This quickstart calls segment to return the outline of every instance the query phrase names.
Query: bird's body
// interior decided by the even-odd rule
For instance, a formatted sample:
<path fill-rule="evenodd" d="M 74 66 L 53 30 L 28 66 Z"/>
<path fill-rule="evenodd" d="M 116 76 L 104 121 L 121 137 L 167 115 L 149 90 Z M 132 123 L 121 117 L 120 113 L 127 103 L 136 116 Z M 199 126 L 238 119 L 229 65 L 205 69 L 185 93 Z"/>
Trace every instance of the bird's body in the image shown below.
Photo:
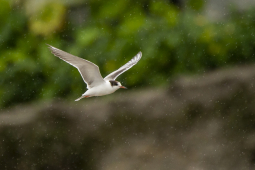
<path fill-rule="evenodd" d="M 117 86 L 111 86 L 111 83 L 109 81 L 105 81 L 105 82 L 99 85 L 89 89 L 81 96 L 101 96 L 110 94 L 114 92 L 120 88 Z"/>
<path fill-rule="evenodd" d="M 140 59 L 142 55 L 141 51 L 127 63 L 118 69 L 107 76 L 103 79 L 100 73 L 98 66 L 91 62 L 68 53 L 49 45 L 49 47 L 52 53 L 56 56 L 65 61 L 71 65 L 77 68 L 81 75 L 84 81 L 87 85 L 87 89 L 88 89 L 81 97 L 75 100 L 76 101 L 81 100 L 79 99 L 86 98 L 96 96 L 101 96 L 110 94 L 114 92 L 120 88 L 122 88 L 126 89 L 126 87 L 122 86 L 120 82 L 114 80 L 118 77 L 118 76 L 129 69 L 137 63 Z"/>

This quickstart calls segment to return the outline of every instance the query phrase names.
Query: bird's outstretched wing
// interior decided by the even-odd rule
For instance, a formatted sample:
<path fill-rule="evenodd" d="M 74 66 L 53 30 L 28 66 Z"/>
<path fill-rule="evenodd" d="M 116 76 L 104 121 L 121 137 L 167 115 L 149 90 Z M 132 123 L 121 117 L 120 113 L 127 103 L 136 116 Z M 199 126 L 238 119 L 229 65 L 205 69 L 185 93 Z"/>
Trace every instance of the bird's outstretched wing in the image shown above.
<path fill-rule="evenodd" d="M 135 56 L 128 62 L 117 70 L 111 73 L 104 78 L 106 80 L 114 80 L 120 75 L 132 67 L 140 60 L 142 56 L 142 52 L 140 52 Z"/>
<path fill-rule="evenodd" d="M 91 62 L 86 60 L 70 54 L 54 47 L 47 44 L 49 47 L 49 48 L 53 54 L 71 65 L 77 68 L 81 75 L 84 81 L 87 85 L 87 87 L 88 89 L 98 85 L 105 82 L 101 75 L 99 70 L 98 66 Z"/>

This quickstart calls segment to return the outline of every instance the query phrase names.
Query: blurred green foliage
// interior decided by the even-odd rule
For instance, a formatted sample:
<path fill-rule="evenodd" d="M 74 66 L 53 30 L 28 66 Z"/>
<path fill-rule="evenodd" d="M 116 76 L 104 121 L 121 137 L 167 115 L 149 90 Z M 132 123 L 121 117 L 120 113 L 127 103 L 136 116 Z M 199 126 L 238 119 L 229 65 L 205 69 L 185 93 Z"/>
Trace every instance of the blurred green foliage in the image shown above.
<path fill-rule="evenodd" d="M 74 99 L 84 92 L 86 87 L 77 70 L 68 64 L 53 56 L 47 48 L 46 43 L 73 54 L 91 61 L 98 65 L 103 76 L 118 68 L 127 62 L 139 51 L 143 51 L 143 58 L 136 66 L 118 79 L 128 87 L 137 86 L 152 86 L 166 84 L 174 75 L 182 73 L 197 73 L 224 66 L 254 62 L 255 46 L 255 10 L 244 12 L 233 12 L 230 19 L 215 23 L 210 22 L 198 12 L 203 5 L 203 1 L 189 1 L 190 8 L 182 10 L 165 0 L 156 1 L 150 0 L 144 0 L 138 1 L 132 0 L 118 1 L 120 0 L 98 1 L 88 0 L 84 2 L 78 1 L 57 2 L 43 1 L 36 3 L 32 1 L 17 1 L 0 0 L 0 17 L 1 21 L 0 28 L 0 74 L 1 78 L 0 83 L 0 106 L 6 106 L 17 103 L 41 99 L 47 99 L 55 97 L 70 97 Z"/>

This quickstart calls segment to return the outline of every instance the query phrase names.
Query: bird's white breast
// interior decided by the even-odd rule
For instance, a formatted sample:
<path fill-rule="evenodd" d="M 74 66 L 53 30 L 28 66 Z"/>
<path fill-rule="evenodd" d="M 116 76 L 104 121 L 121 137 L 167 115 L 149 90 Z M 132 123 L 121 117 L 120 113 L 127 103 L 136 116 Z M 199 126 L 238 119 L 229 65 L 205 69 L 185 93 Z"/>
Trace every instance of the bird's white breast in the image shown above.
<path fill-rule="evenodd" d="M 83 95 L 96 96 L 101 96 L 110 94 L 116 91 L 119 87 L 115 86 L 111 86 L 110 82 L 108 81 L 104 81 L 106 82 L 98 86 L 96 86 L 87 90 Z"/>

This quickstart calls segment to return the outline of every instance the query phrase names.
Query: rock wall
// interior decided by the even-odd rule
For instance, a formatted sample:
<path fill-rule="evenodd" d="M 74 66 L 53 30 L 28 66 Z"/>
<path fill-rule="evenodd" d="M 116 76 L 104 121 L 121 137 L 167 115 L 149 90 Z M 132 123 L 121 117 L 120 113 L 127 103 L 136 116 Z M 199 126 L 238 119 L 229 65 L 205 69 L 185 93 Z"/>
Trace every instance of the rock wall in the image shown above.
<path fill-rule="evenodd" d="M 178 170 L 213 170 L 217 169 L 246 170 L 255 168 L 255 86 L 255 65 L 221 70 L 198 76 L 177 78 L 167 87 L 124 91 L 120 91 L 108 96 L 85 99 L 78 102 L 57 101 L 33 103 L 0 111 L 0 169 L 47 169 L 51 170 L 60 169 L 86 169 L 111 170 L 115 169 L 128 170 L 138 169 L 143 170 L 167 170 L 171 169 Z"/>

